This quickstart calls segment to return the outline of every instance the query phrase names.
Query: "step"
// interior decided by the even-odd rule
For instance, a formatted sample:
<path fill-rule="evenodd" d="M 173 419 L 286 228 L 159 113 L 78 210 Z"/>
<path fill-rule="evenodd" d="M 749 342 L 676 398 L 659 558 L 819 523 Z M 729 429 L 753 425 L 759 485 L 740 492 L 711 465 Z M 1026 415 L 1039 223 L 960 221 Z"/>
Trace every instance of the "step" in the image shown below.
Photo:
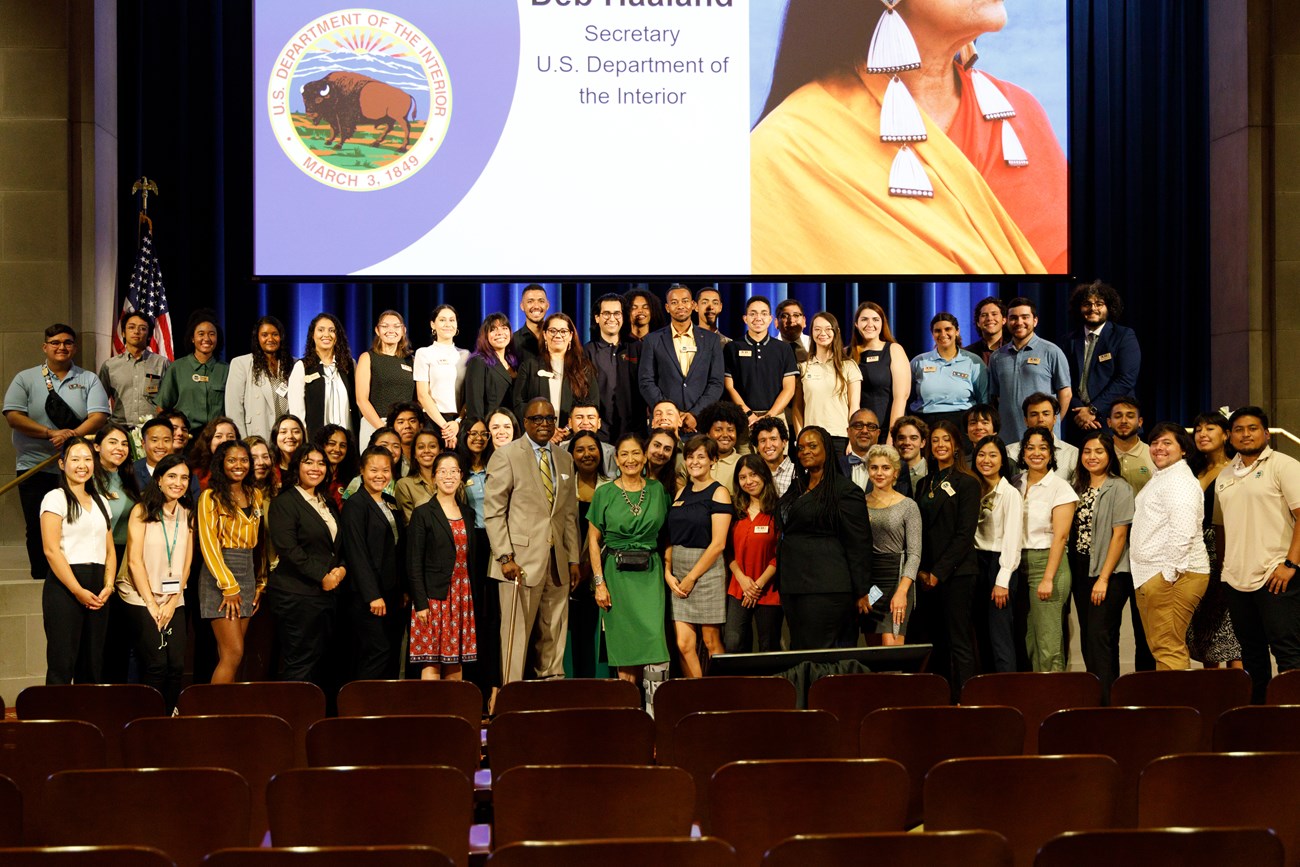
<path fill-rule="evenodd" d="M 23 546 L 0 546 L 0 695 L 8 706 L 12 705 L 19 691 L 27 686 L 45 682 L 45 639 L 43 627 L 41 596 L 44 582 L 30 579 L 26 550 Z"/>

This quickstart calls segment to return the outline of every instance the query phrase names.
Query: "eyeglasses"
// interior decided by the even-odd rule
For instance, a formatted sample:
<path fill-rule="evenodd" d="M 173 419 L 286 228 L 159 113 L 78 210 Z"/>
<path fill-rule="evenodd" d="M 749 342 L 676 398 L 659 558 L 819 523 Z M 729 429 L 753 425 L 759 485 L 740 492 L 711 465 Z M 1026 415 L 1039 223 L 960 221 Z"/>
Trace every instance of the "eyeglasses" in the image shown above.
<path fill-rule="evenodd" d="M 46 340 L 47 345 L 54 347 L 70 347 L 75 345 L 75 340 L 66 339 L 64 340 Z"/>
<path fill-rule="evenodd" d="M 572 332 L 567 328 L 561 329 L 552 328 L 547 330 L 546 333 L 550 336 L 554 337 L 567 336 Z"/>
<path fill-rule="evenodd" d="M 864 429 L 875 433 L 881 429 L 878 424 L 861 422 L 853 422 L 848 425 L 850 430 L 862 430 Z"/>
<path fill-rule="evenodd" d="M 436 477 L 458 477 L 462 475 L 461 471 L 457 468 L 445 468 L 438 470 L 435 474 Z"/>
<path fill-rule="evenodd" d="M 490 434 L 486 431 L 470 431 L 465 435 L 469 438 L 487 438 Z"/>
<path fill-rule="evenodd" d="M 557 420 L 557 415 L 532 415 L 530 416 L 525 416 L 525 421 L 538 425 L 545 424 L 555 424 Z"/>
<path fill-rule="evenodd" d="M 622 311 L 602 311 L 597 314 L 597 318 L 622 318 Z"/>

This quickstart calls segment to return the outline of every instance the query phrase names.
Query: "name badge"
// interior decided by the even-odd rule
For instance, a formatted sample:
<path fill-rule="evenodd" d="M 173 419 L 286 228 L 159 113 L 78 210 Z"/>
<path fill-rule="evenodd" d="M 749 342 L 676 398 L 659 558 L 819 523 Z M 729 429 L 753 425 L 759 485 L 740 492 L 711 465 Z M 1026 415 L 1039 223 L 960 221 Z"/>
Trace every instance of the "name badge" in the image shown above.
<path fill-rule="evenodd" d="M 287 382 L 281 382 L 276 385 L 274 390 L 277 396 L 283 397 L 287 397 L 288 393 L 288 389 Z"/>
<path fill-rule="evenodd" d="M 83 384 L 75 382 L 67 383 L 67 388 L 71 390 L 78 389 L 82 389 L 86 387 Z"/>
<path fill-rule="evenodd" d="M 407 364 L 401 364 L 400 367 L 403 371 L 412 372 L 413 368 Z"/>
<path fill-rule="evenodd" d="M 881 357 L 880 355 L 876 355 L 872 356 L 867 356 L 864 360 L 868 363 L 874 363 L 879 361 Z"/>
<path fill-rule="evenodd" d="M 955 489 L 952 486 L 949 481 L 944 481 L 940 486 L 941 490 L 942 490 L 950 496 L 955 497 L 956 495 Z"/>
<path fill-rule="evenodd" d="M 697 353 L 697 347 L 693 346 L 685 346 L 680 348 L 680 351 L 684 353 Z"/>
<path fill-rule="evenodd" d="M 738 350 L 738 357 L 744 357 L 748 358 L 753 356 L 753 352 L 750 350 Z"/>
<path fill-rule="evenodd" d="M 770 530 L 770 526 L 765 524 L 761 525 L 755 525 L 753 529 L 753 533 L 757 535 L 762 534 L 768 534 Z"/>
<path fill-rule="evenodd" d="M 444 357 L 438 359 L 438 364 L 443 365 L 447 365 L 451 363 L 450 359 Z"/>
<path fill-rule="evenodd" d="M 304 376 L 304 385 L 315 381 L 321 378 L 322 374 L 318 372 L 313 372 L 315 373 L 308 374 Z"/>
<path fill-rule="evenodd" d="M 1036 357 L 1031 357 L 1026 359 L 1026 364 L 1035 365 L 1039 365 L 1041 360 L 1040 358 Z"/>
<path fill-rule="evenodd" d="M 197 383 L 205 383 L 209 381 L 209 378 L 210 377 L 198 374 L 192 374 L 192 380 Z"/>
<path fill-rule="evenodd" d="M 884 595 L 878 586 L 874 585 L 869 589 L 867 596 L 869 606 L 874 606 Z"/>
<path fill-rule="evenodd" d="M 181 591 L 180 580 L 173 578 L 168 578 L 161 581 L 161 591 L 163 595 L 176 594 Z"/>
<path fill-rule="evenodd" d="M 1112 353 L 1106 353 L 1100 356 L 1099 356 L 1097 360 L 1099 363 L 1109 361 L 1112 359 Z"/>
<path fill-rule="evenodd" d="M 554 373 L 548 370 L 538 370 L 538 376 L 550 379 L 550 378 L 554 378 Z"/>
<path fill-rule="evenodd" d="M 928 365 L 923 367 L 922 372 L 925 373 L 932 373 L 937 372 L 937 366 L 932 366 Z"/>
<path fill-rule="evenodd" d="M 952 376 L 966 380 L 970 378 L 968 373 L 957 371 L 952 371 Z"/>

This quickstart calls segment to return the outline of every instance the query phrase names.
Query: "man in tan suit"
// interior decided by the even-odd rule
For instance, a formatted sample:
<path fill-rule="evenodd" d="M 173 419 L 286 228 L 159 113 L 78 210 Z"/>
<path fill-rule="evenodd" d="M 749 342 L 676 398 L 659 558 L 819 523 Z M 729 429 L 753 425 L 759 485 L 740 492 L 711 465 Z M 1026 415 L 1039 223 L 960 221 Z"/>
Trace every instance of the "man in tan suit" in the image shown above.
<path fill-rule="evenodd" d="M 576 477 L 572 458 L 565 450 L 551 443 L 557 420 L 554 407 L 548 400 L 535 399 L 526 406 L 522 422 L 526 435 L 495 451 L 488 464 L 484 503 L 484 520 L 493 558 L 489 574 L 500 582 L 503 683 L 523 679 L 524 662 L 530 651 L 529 637 L 537 630 L 535 675 L 540 678 L 563 677 L 563 661 L 567 628 L 569 591 L 580 581 Z"/>

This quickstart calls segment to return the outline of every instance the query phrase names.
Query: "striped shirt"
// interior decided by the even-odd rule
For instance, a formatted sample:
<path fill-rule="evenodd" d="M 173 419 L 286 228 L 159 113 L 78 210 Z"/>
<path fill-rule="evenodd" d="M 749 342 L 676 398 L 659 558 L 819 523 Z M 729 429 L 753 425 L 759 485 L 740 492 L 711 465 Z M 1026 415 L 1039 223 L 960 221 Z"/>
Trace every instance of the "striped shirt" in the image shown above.
<path fill-rule="evenodd" d="M 205 490 L 200 497 L 197 509 L 197 521 L 200 547 L 204 562 L 216 581 L 224 596 L 239 595 L 240 589 L 236 579 L 224 560 L 222 551 L 226 548 L 245 549 L 257 549 L 259 545 L 262 526 L 263 498 L 259 490 L 246 487 L 251 503 L 249 515 L 237 509 L 232 513 L 227 511 L 218 503 L 212 490 Z M 265 584 L 265 577 L 259 577 L 259 589 Z"/>

